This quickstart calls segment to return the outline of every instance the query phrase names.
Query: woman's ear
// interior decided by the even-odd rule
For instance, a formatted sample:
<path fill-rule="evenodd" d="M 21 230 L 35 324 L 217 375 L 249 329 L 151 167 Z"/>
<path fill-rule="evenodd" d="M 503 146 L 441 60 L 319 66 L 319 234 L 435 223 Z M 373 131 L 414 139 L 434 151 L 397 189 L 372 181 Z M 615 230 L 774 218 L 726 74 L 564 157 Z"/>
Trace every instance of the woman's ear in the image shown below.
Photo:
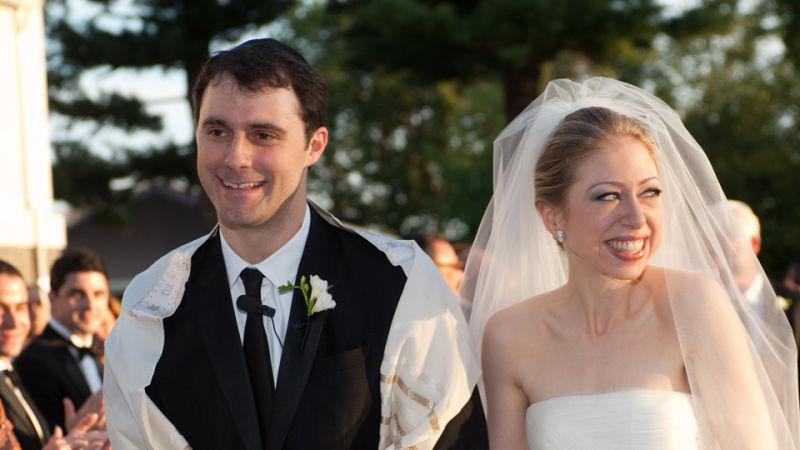
<path fill-rule="evenodd" d="M 544 200 L 540 200 L 536 202 L 536 207 L 543 220 L 545 226 L 551 235 L 555 235 L 557 229 L 561 229 L 563 220 L 561 209 Z"/>

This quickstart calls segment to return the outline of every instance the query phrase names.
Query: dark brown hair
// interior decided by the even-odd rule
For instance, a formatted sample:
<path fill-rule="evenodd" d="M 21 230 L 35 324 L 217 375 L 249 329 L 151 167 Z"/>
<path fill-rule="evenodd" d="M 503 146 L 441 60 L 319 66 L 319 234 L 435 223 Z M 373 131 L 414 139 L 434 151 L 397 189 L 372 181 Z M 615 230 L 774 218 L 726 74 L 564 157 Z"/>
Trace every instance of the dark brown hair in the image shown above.
<path fill-rule="evenodd" d="M 24 279 L 20 271 L 16 267 L 9 263 L 4 260 L 0 260 L 0 275 L 16 276 L 22 279 Z"/>
<path fill-rule="evenodd" d="M 205 90 L 210 83 L 217 83 L 226 75 L 232 77 L 240 88 L 253 92 L 259 92 L 267 89 L 284 88 L 291 90 L 298 98 L 307 138 L 317 129 L 324 125 L 327 93 L 327 84 L 323 77 L 294 49 L 274 39 L 251 39 L 231 49 L 214 53 L 204 64 L 195 82 L 191 95 L 194 120 L 196 125 L 199 118 L 199 113 Z"/>
<path fill-rule="evenodd" d="M 80 249 L 69 249 L 62 254 L 54 263 L 51 269 L 50 276 L 50 286 L 52 292 L 57 293 L 69 274 L 79 272 L 99 272 L 108 278 L 105 269 L 99 257 L 91 251 Z"/>
<path fill-rule="evenodd" d="M 645 146 L 651 155 L 655 157 L 655 145 L 648 133 L 638 121 L 603 107 L 587 107 L 570 113 L 555 130 L 536 164 L 534 178 L 537 205 L 541 200 L 553 206 L 561 206 L 567 191 L 574 181 L 579 162 L 598 149 L 610 139 L 616 137 L 629 137 L 637 140 Z"/>

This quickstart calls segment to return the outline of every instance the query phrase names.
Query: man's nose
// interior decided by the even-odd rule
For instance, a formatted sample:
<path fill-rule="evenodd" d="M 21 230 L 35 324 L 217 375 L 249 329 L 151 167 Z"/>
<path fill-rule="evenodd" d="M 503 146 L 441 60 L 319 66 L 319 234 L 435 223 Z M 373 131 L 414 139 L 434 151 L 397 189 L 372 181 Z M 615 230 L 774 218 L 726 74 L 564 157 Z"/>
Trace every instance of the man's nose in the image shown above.
<path fill-rule="evenodd" d="M 2 319 L 0 322 L 0 327 L 3 329 L 11 329 L 16 328 L 18 322 L 18 318 L 10 311 L 7 310 L 0 312 L 2 315 Z"/>
<path fill-rule="evenodd" d="M 252 150 L 246 137 L 241 133 L 234 133 L 234 134 L 228 146 L 225 161 L 226 166 L 232 169 L 239 169 L 251 167 L 252 155 Z"/>

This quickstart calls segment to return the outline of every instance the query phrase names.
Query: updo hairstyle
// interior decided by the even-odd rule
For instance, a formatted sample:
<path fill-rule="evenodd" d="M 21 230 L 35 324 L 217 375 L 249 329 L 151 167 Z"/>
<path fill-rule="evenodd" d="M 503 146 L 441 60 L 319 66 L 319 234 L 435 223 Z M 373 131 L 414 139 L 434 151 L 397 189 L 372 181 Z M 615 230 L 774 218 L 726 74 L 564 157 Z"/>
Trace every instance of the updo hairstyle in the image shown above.
<path fill-rule="evenodd" d="M 655 144 L 643 126 L 636 120 L 603 107 L 586 107 L 570 113 L 555 130 L 537 162 L 534 174 L 535 200 L 537 205 L 542 201 L 554 206 L 562 206 L 568 189 L 573 184 L 579 163 L 612 138 L 625 137 L 634 138 L 644 145 L 655 161 Z"/>

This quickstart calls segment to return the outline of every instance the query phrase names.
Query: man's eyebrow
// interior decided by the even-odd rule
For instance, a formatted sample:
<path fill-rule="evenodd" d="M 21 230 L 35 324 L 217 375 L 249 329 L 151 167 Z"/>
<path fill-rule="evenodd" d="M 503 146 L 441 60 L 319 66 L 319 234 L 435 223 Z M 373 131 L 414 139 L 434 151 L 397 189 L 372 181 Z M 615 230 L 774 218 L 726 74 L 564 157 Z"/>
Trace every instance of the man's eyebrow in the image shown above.
<path fill-rule="evenodd" d="M 226 126 L 227 128 L 227 122 L 222 119 L 215 117 L 212 116 L 205 119 L 202 123 L 203 126 L 209 125 L 213 125 Z"/>
<path fill-rule="evenodd" d="M 250 123 L 248 126 L 249 129 L 258 129 L 270 131 L 282 135 L 286 134 L 286 130 L 283 128 L 273 123 L 266 122 L 264 123 Z"/>
<path fill-rule="evenodd" d="M 273 132 L 277 134 L 284 135 L 287 133 L 285 129 L 273 123 L 267 122 L 256 122 L 248 124 L 248 129 L 258 129 L 265 130 Z M 211 116 L 205 119 L 202 123 L 203 126 L 207 126 L 211 125 L 222 126 L 227 128 L 231 128 L 226 121 L 220 118 Z"/>

